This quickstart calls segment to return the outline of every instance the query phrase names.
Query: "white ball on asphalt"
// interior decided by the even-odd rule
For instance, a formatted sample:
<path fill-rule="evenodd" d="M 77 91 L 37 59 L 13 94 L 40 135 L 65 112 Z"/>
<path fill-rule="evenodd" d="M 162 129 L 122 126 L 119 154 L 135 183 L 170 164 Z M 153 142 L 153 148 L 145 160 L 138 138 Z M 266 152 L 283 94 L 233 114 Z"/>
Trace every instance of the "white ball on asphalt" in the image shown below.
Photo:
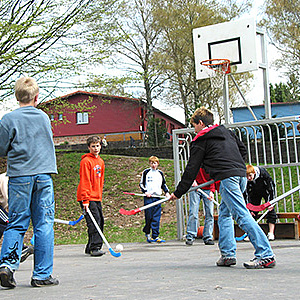
<path fill-rule="evenodd" d="M 120 252 L 123 251 L 123 246 L 121 244 L 117 244 L 119 245 L 116 245 L 116 251 Z"/>

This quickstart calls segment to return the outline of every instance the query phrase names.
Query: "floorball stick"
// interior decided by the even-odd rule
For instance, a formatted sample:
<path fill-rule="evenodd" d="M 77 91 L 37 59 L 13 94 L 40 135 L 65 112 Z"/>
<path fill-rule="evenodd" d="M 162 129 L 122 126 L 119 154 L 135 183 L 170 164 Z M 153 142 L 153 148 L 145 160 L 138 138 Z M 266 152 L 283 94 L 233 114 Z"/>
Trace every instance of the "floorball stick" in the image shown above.
<path fill-rule="evenodd" d="M 199 192 L 209 200 L 211 201 L 218 206 L 220 205 L 217 201 L 213 199 L 209 199 L 208 196 L 202 189 L 198 188 L 199 189 L 195 190 Z"/>
<path fill-rule="evenodd" d="M 93 216 L 89 208 L 87 206 L 87 212 L 95 226 L 101 237 L 108 249 L 112 256 L 116 257 L 120 257 L 121 255 L 120 251 L 119 253 L 118 253 L 113 250 L 106 239 L 99 226 Z"/>
<path fill-rule="evenodd" d="M 71 221 L 64 220 L 58 219 L 54 219 L 54 222 L 64 224 L 73 226 L 80 222 L 84 217 L 83 213 L 77 220 Z M 31 244 L 34 245 L 34 235 L 33 235 L 30 241 Z"/>
<path fill-rule="evenodd" d="M 166 197 L 164 198 L 159 200 L 142 207 L 134 209 L 129 211 L 122 208 L 119 211 L 120 214 L 125 215 L 134 215 L 146 209 L 164 202 L 169 200 L 170 198 L 171 197 Z M 187 192 L 188 193 L 197 189 L 208 185 L 213 183 L 214 181 L 212 180 L 205 183 L 199 185 L 195 187 L 190 188 Z"/>
<path fill-rule="evenodd" d="M 164 202 L 170 200 L 168 199 L 171 199 L 166 197 L 162 199 L 151 203 L 142 207 L 131 210 L 128 211 L 122 208 L 119 211 L 120 214 L 125 215 L 134 215 L 140 212 L 149 208 L 157 205 Z"/>
<path fill-rule="evenodd" d="M 81 215 L 77 220 L 71 221 L 64 220 L 58 219 L 54 219 L 54 222 L 64 224 L 73 226 L 80 222 L 83 219 L 84 215 Z"/>
<path fill-rule="evenodd" d="M 266 210 L 256 222 L 257 223 L 258 223 L 267 215 L 270 210 L 268 210 L 270 209 Z M 234 238 L 237 240 L 235 241 L 240 241 L 244 240 L 247 236 L 247 233 L 244 233 L 242 236 Z"/>
<path fill-rule="evenodd" d="M 298 185 L 298 186 L 285 193 L 280 196 L 279 196 L 268 202 L 257 206 L 250 203 L 247 204 L 247 208 L 252 211 L 261 211 L 271 206 L 275 206 L 273 205 L 282 199 L 294 193 L 300 189 L 300 185 Z"/>
<path fill-rule="evenodd" d="M 136 196 L 146 196 L 146 194 L 142 193 L 144 194 L 139 193 L 125 192 L 123 192 L 124 194 Z M 165 198 L 165 196 L 153 194 L 154 195 L 150 195 L 153 197 L 160 198 Z"/>

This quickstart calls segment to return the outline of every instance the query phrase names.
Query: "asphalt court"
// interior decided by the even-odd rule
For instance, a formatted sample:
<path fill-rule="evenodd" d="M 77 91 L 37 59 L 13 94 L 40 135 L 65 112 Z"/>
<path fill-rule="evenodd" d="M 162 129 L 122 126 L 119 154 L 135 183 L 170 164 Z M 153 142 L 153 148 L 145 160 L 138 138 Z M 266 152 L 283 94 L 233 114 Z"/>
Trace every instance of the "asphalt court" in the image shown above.
<path fill-rule="evenodd" d="M 51 287 L 33 288 L 30 285 L 33 257 L 29 257 L 14 275 L 18 285 L 14 290 L 0 289 L 0 300 L 11 299 L 57 300 L 62 299 L 86 299 L 90 300 L 107 299 L 261 299 L 295 299 L 299 296 L 300 264 L 300 242 L 296 240 L 276 240 L 271 243 L 277 259 L 277 266 L 273 269 L 248 270 L 243 267 L 243 262 L 253 258 L 253 248 L 250 242 L 239 242 L 237 246 L 237 265 L 233 267 L 217 267 L 215 263 L 219 257 L 218 243 L 212 246 L 204 245 L 202 240 L 196 240 L 193 246 L 186 246 L 183 241 L 168 241 L 164 244 L 132 243 L 123 244 L 124 250 L 121 257 L 117 258 L 110 255 L 109 250 L 103 257 L 92 257 L 84 254 L 84 245 L 63 245 L 55 246 L 54 267 L 53 276 L 59 279 L 60 285 Z M 116 244 L 111 244 L 112 248 L 115 249 Z"/>

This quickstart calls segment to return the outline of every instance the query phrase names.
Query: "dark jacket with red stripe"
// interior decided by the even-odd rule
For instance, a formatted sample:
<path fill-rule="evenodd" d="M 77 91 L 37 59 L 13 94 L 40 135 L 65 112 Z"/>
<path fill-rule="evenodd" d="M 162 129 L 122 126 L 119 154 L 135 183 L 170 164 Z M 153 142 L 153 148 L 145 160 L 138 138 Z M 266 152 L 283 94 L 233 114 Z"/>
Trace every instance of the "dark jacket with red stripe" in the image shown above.
<path fill-rule="evenodd" d="M 247 151 L 245 146 L 232 131 L 228 130 L 222 125 L 212 125 L 214 126 L 207 127 L 200 131 L 192 141 L 190 149 L 190 157 L 181 180 L 174 193 L 177 198 L 179 198 L 188 191 L 199 171 L 200 167 L 203 167 L 206 173 L 208 173 L 210 177 L 216 181 L 235 176 L 246 177 L 246 168 L 244 160 L 246 159 Z"/>

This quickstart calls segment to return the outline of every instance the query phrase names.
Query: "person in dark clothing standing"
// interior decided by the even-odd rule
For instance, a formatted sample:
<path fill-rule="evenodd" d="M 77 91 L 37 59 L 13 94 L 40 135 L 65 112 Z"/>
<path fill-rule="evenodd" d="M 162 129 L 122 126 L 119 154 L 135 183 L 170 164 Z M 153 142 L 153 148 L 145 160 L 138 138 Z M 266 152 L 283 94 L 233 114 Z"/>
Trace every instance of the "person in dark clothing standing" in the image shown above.
<path fill-rule="evenodd" d="M 244 196 L 246 203 L 250 203 L 254 205 L 260 205 L 263 197 L 266 203 L 274 199 L 275 195 L 275 184 L 272 178 L 265 168 L 261 167 L 251 166 L 253 165 L 247 165 L 247 177 L 248 181 L 247 184 L 247 188 L 244 194 Z M 277 217 L 276 213 L 273 207 L 272 207 L 266 216 L 267 222 L 269 225 L 268 240 L 274 240 L 275 238 L 274 232 L 276 223 Z M 254 217 L 256 220 L 258 217 L 258 212 L 251 212 Z"/>
<path fill-rule="evenodd" d="M 247 181 L 246 174 L 246 167 L 244 162 L 247 153 L 246 148 L 233 132 L 221 125 L 213 124 L 213 113 L 204 107 L 196 109 L 190 121 L 197 134 L 191 143 L 189 160 L 181 179 L 174 193 L 171 194 L 170 200 L 175 200 L 179 198 L 187 192 L 196 177 L 201 166 L 210 177 L 216 181 L 220 180 L 220 192 L 222 200 L 219 209 L 219 216 L 218 220 L 219 230 L 219 247 L 221 254 L 221 258 L 216 262 L 217 266 L 230 266 L 236 264 L 236 244 L 233 217 L 238 224 L 248 235 L 255 249 L 255 255 L 254 259 L 244 263 L 244 267 L 251 269 L 268 268 L 274 267 L 276 264 L 275 258 L 269 242 L 266 236 L 262 230 L 252 217 L 246 206 L 243 196 L 246 186 Z"/>

